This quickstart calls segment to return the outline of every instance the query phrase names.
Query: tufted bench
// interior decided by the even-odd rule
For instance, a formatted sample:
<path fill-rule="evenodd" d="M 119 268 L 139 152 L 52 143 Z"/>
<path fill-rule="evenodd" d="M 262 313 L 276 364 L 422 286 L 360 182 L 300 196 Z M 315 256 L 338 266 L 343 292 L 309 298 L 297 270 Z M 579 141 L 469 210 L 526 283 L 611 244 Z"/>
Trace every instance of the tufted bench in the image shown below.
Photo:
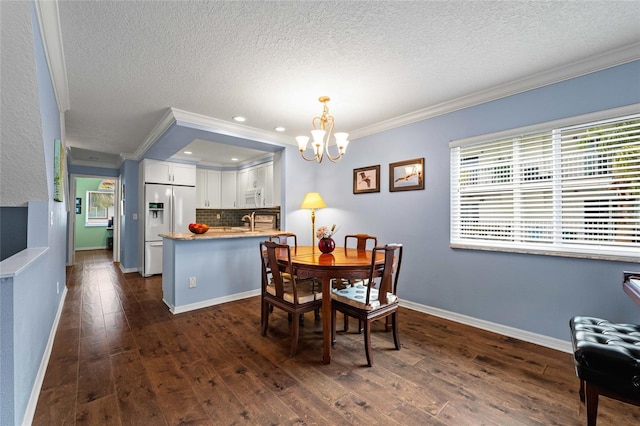
<path fill-rule="evenodd" d="M 613 323 L 604 319 L 585 316 L 575 316 L 570 321 L 570 325 L 576 372 L 580 380 L 580 399 L 586 403 L 588 426 L 595 425 L 596 421 L 599 395 L 605 396 L 636 405 L 640 405 L 640 325 Z M 633 276 L 627 277 L 625 273 L 625 292 L 636 285 L 640 291 L 640 280 Z"/>

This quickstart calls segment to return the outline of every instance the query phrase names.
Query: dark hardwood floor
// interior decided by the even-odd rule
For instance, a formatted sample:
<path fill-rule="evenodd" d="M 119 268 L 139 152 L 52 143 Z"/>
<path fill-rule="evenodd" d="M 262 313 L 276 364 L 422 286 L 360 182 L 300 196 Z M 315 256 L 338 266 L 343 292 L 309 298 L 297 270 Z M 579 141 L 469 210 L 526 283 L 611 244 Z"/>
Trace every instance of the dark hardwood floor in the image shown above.
<path fill-rule="evenodd" d="M 578 384 L 570 355 L 402 308 L 399 319 L 402 350 L 395 351 L 391 333 L 384 332 L 382 323 L 375 325 L 372 340 L 374 368 L 367 368 L 361 334 L 338 334 L 331 365 L 321 364 L 321 326 L 309 312 L 301 329 L 298 354 L 289 358 L 289 327 L 285 313 L 274 311 L 268 337 L 260 337 L 259 297 L 252 298 L 173 316 L 161 300 L 161 277 L 142 278 L 136 273 L 123 275 L 111 262 L 111 251 L 77 252 L 77 265 L 68 269 L 68 292 L 34 419 L 34 425 L 166 425 L 189 424 L 211 425 L 338 424 L 462 425 L 586 425 L 586 412 L 578 397 Z M 640 425 L 640 408 L 601 397 L 598 425 Z"/>

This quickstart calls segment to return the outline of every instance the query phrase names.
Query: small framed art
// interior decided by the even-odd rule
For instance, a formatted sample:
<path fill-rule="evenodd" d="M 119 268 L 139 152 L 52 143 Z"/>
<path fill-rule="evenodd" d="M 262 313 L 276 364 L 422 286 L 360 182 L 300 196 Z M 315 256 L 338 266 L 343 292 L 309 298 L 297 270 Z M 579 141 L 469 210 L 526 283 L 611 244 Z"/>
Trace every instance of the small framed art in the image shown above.
<path fill-rule="evenodd" d="M 389 164 L 389 191 L 391 192 L 413 190 L 420 190 L 424 189 L 424 158 L 418 158 Z"/>
<path fill-rule="evenodd" d="M 59 138 L 54 141 L 54 180 L 53 197 L 54 201 L 59 202 L 63 202 L 64 171 L 64 149 Z"/>
<path fill-rule="evenodd" d="M 376 165 L 355 169 L 353 171 L 353 193 L 356 194 L 365 193 L 380 192 L 380 165 Z"/>

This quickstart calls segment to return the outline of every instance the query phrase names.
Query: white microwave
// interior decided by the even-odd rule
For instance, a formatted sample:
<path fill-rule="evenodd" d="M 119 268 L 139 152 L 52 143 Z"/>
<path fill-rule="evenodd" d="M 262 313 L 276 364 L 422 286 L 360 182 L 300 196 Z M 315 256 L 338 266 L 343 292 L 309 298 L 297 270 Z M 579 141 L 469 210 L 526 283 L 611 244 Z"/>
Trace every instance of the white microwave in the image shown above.
<path fill-rule="evenodd" d="M 255 208 L 264 207 L 263 188 L 256 188 L 245 191 L 244 200 L 244 208 Z"/>

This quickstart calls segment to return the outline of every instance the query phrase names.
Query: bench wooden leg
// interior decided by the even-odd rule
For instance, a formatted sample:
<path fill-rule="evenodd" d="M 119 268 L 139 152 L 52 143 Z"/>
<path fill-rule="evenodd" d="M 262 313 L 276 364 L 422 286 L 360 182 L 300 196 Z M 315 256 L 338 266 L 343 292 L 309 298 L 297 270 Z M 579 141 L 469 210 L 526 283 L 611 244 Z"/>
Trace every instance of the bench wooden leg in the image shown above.
<path fill-rule="evenodd" d="M 594 426 L 596 425 L 598 405 L 599 393 L 599 388 L 596 386 L 587 382 L 586 383 L 586 400 L 587 422 L 587 426 Z"/>

